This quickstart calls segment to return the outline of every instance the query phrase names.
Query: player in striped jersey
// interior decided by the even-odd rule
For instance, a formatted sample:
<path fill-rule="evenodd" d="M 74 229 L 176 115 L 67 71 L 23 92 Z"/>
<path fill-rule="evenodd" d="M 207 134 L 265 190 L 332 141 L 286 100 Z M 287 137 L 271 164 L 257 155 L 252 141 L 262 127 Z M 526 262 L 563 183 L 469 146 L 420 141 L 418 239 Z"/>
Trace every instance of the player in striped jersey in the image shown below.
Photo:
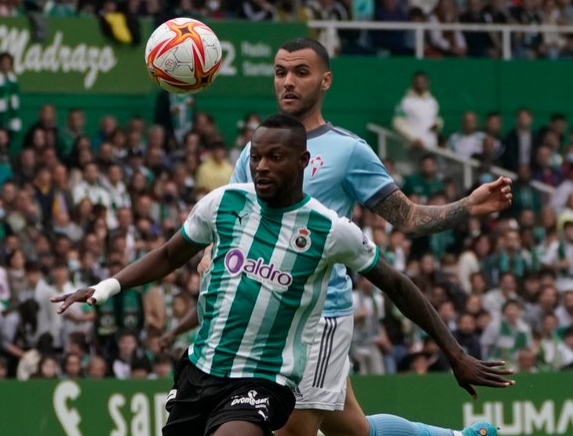
<path fill-rule="evenodd" d="M 496 212 L 509 206 L 511 202 L 511 179 L 503 178 L 478 188 L 469 197 L 442 207 L 431 207 L 414 204 L 402 193 L 378 158 L 366 142 L 349 132 L 327 123 L 322 114 L 323 97 L 332 84 L 328 53 L 318 42 L 306 39 L 298 39 L 285 43 L 275 56 L 275 90 L 280 110 L 296 117 L 303 122 L 307 131 L 311 161 L 305 173 L 304 190 L 340 215 L 350 217 L 357 202 L 371 209 L 399 229 L 416 236 L 441 231 L 464 222 L 470 217 Z M 348 355 L 352 338 L 353 317 L 350 281 L 343 266 L 339 265 L 335 269 L 329 285 L 325 307 L 316 338 L 310 353 L 309 362 L 298 391 L 296 410 L 278 436 L 315 436 L 319 427 L 328 436 L 385 436 L 390 434 L 404 436 L 450 436 L 462 433 L 469 436 L 477 436 L 484 427 L 488 436 L 496 436 L 496 427 L 489 424 L 468 427 L 461 432 L 411 422 L 395 416 L 382 414 L 365 417 L 356 399 L 347 376 L 350 368 Z M 250 150 L 248 144 L 239 158 L 232 181 L 237 182 L 252 181 L 247 170 Z M 459 383 L 473 396 L 478 395 L 471 385 Z"/>
<path fill-rule="evenodd" d="M 62 313 L 74 302 L 101 304 L 120 291 L 157 280 L 182 265 L 209 244 L 213 243 L 212 262 L 202 281 L 199 303 L 200 328 L 195 342 L 177 368 L 177 390 L 163 435 L 228 435 L 261 436 L 283 426 L 294 407 L 295 399 L 292 391 L 301 380 L 307 359 L 307 348 L 313 343 L 333 265 L 341 262 L 362 273 L 377 286 L 388 291 L 388 295 L 401 310 L 434 337 L 451 361 L 462 361 L 465 370 L 455 374 L 465 383 L 505 386 L 511 384 L 504 377 L 510 371 L 497 369 L 467 356 L 431 305 L 407 277 L 393 269 L 379 257 L 378 248 L 352 223 L 302 192 L 303 173 L 310 159 L 304 126 L 292 116 L 278 115 L 265 120 L 253 135 L 249 165 L 254 184 L 232 184 L 214 191 L 198 202 L 179 232 L 163 246 L 149 253 L 114 276 L 92 287 L 80 289 L 75 293 L 53 298 L 53 302 L 63 302 L 57 312 Z"/>

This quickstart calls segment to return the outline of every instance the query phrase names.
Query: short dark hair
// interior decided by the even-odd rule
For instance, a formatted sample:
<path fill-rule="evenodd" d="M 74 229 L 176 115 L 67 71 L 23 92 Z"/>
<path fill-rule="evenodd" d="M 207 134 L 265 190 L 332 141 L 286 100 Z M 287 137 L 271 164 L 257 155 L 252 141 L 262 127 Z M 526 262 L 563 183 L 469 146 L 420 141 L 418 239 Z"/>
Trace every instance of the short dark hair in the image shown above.
<path fill-rule="evenodd" d="M 279 49 L 285 50 L 290 53 L 306 49 L 310 49 L 314 51 L 323 64 L 327 71 L 330 71 L 330 58 L 328 53 L 325 47 L 319 42 L 315 40 L 308 38 L 297 38 L 287 42 L 282 45 Z"/>
<path fill-rule="evenodd" d="M 279 129 L 286 129 L 290 130 L 291 136 L 299 145 L 306 149 L 307 137 L 304 125 L 296 118 L 290 115 L 284 114 L 274 114 L 263 120 L 257 129 L 261 127 Z"/>
<path fill-rule="evenodd" d="M 551 121 L 566 121 L 566 118 L 564 114 L 562 113 L 553 113 L 551 116 Z"/>

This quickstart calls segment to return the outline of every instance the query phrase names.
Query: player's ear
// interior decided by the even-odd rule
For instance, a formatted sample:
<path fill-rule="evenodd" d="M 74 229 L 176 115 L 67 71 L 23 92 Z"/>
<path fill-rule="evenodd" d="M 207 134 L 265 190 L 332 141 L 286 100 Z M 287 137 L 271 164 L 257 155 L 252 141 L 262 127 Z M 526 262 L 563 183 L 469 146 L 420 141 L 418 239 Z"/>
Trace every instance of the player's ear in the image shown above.
<path fill-rule="evenodd" d="M 321 85 L 321 89 L 323 92 L 327 91 L 330 87 L 332 83 L 332 72 L 330 71 L 328 71 L 323 74 L 323 76 Z"/>
<path fill-rule="evenodd" d="M 305 151 L 301 153 L 300 158 L 301 169 L 303 170 L 308 166 L 310 159 L 310 154 L 306 149 Z"/>

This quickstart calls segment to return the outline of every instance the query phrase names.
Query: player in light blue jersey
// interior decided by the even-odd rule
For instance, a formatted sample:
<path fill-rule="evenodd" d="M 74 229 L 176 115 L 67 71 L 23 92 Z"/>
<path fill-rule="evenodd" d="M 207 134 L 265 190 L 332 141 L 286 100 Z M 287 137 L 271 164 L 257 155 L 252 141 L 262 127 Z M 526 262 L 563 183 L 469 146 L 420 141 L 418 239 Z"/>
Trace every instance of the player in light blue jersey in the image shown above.
<path fill-rule="evenodd" d="M 386 292 L 399 309 L 432 336 L 443 350 L 461 383 L 501 387 L 512 384 L 503 377 L 512 371 L 494 368 L 501 362 L 487 363 L 476 360 L 465 353 L 431 304 L 411 281 L 380 258 L 378 248 L 349 220 L 340 216 L 303 192 L 303 172 L 310 159 L 304 126 L 295 117 L 279 114 L 264 121 L 254 134 L 250 152 L 249 167 L 254 183 L 229 185 L 215 190 L 199 201 L 186 220 L 181 230 L 166 243 L 116 274 L 92 287 L 80 289 L 73 293 L 52 298 L 52 302 L 63 302 L 58 311 L 62 313 L 74 302 L 101 304 L 120 291 L 158 280 L 181 266 L 206 246 L 212 244 L 212 261 L 202 280 L 198 304 L 200 327 L 196 340 L 177 367 L 175 392 L 169 403 L 170 413 L 163 431 L 164 436 L 200 435 L 211 436 L 263 436 L 283 426 L 295 405 L 294 389 L 301 380 L 308 356 L 308 348 L 313 343 L 333 265 L 340 262 L 359 272 Z"/>
<path fill-rule="evenodd" d="M 454 227 L 472 216 L 478 216 L 503 210 L 511 204 L 511 179 L 503 178 L 477 188 L 469 197 L 442 207 L 433 207 L 414 204 L 402 193 L 369 145 L 364 141 L 351 133 L 326 122 L 322 115 L 323 96 L 332 84 L 328 53 L 318 42 L 306 39 L 299 39 L 285 43 L 275 56 L 275 90 L 280 110 L 301 119 L 306 129 L 311 160 L 304 174 L 304 190 L 340 215 L 350 217 L 357 202 L 374 211 L 396 227 L 411 235 L 418 236 Z M 277 436 L 314 436 L 319 428 L 328 436 L 452 436 L 453 431 L 410 422 L 398 417 L 387 415 L 364 416 L 347 379 L 350 367 L 348 355 L 351 343 L 353 326 L 351 284 L 343 265 L 335 267 L 328 290 L 324 312 L 303 379 L 299 386 L 296 409 L 283 429 L 278 432 Z M 232 179 L 233 183 L 251 181 L 248 171 L 250 149 L 248 144 L 240 156 Z M 464 435 L 475 436 L 485 427 L 488 436 L 495 436 L 497 432 L 495 426 L 480 424 L 463 430 Z M 474 398 L 477 394 L 472 386 L 461 384 Z"/>
<path fill-rule="evenodd" d="M 311 159 L 304 176 L 304 190 L 343 216 L 349 217 L 356 203 L 367 206 L 396 227 L 411 235 L 417 236 L 439 231 L 456 226 L 471 217 L 493 213 L 507 208 L 511 203 L 511 180 L 505 178 L 480 186 L 467 197 L 457 202 L 443 206 L 426 206 L 414 204 L 398 188 L 376 155 L 364 141 L 350 133 L 327 123 L 322 115 L 323 97 L 333 83 L 328 54 L 322 45 L 310 39 L 298 39 L 282 45 L 275 57 L 275 91 L 280 111 L 297 117 L 305 125 Z M 365 417 L 347 379 L 350 367 L 348 355 L 352 339 L 353 319 L 350 281 L 343 266 L 336 266 L 329 286 L 325 308 L 302 381 L 297 392 L 297 405 L 286 426 L 278 432 L 279 436 L 315 436 L 319 427 L 327 436 L 452 436 L 454 431 L 411 422 L 398 417 L 382 414 Z M 251 181 L 247 169 L 251 149 L 247 146 L 240 157 L 232 181 L 243 182 Z M 166 336 L 165 340 L 197 324 L 196 314 L 191 314 L 186 320 Z M 464 436 L 477 436 L 479 430 L 486 428 L 486 436 L 495 436 L 497 432 L 493 425 L 464 428 Z M 478 396 L 471 385 L 460 383 L 473 397 Z M 206 255 L 202 269 L 211 261 Z"/>

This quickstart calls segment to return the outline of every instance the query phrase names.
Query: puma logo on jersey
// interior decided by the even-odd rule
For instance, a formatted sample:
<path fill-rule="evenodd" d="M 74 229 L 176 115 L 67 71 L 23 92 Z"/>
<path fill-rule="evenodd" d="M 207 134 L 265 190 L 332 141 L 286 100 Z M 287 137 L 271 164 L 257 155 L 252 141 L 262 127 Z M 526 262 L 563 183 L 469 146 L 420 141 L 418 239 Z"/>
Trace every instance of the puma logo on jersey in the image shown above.
<path fill-rule="evenodd" d="M 314 177 L 320 168 L 324 165 L 324 161 L 320 155 L 316 156 L 310 160 L 311 174 L 311 178 L 315 178 Z"/>
<path fill-rule="evenodd" d="M 224 261 L 225 267 L 231 276 L 236 276 L 244 272 L 248 277 L 261 283 L 268 284 L 275 288 L 286 290 L 293 283 L 293 277 L 288 273 L 281 271 L 274 263 L 265 264 L 264 259 L 260 258 L 255 260 L 247 258 L 240 249 L 236 248 L 230 250 L 226 255 Z"/>
<path fill-rule="evenodd" d="M 248 214 L 246 213 L 241 216 L 240 214 L 235 211 L 231 211 L 231 214 L 235 216 L 239 221 L 240 225 L 242 225 L 242 219 L 246 217 Z"/>

